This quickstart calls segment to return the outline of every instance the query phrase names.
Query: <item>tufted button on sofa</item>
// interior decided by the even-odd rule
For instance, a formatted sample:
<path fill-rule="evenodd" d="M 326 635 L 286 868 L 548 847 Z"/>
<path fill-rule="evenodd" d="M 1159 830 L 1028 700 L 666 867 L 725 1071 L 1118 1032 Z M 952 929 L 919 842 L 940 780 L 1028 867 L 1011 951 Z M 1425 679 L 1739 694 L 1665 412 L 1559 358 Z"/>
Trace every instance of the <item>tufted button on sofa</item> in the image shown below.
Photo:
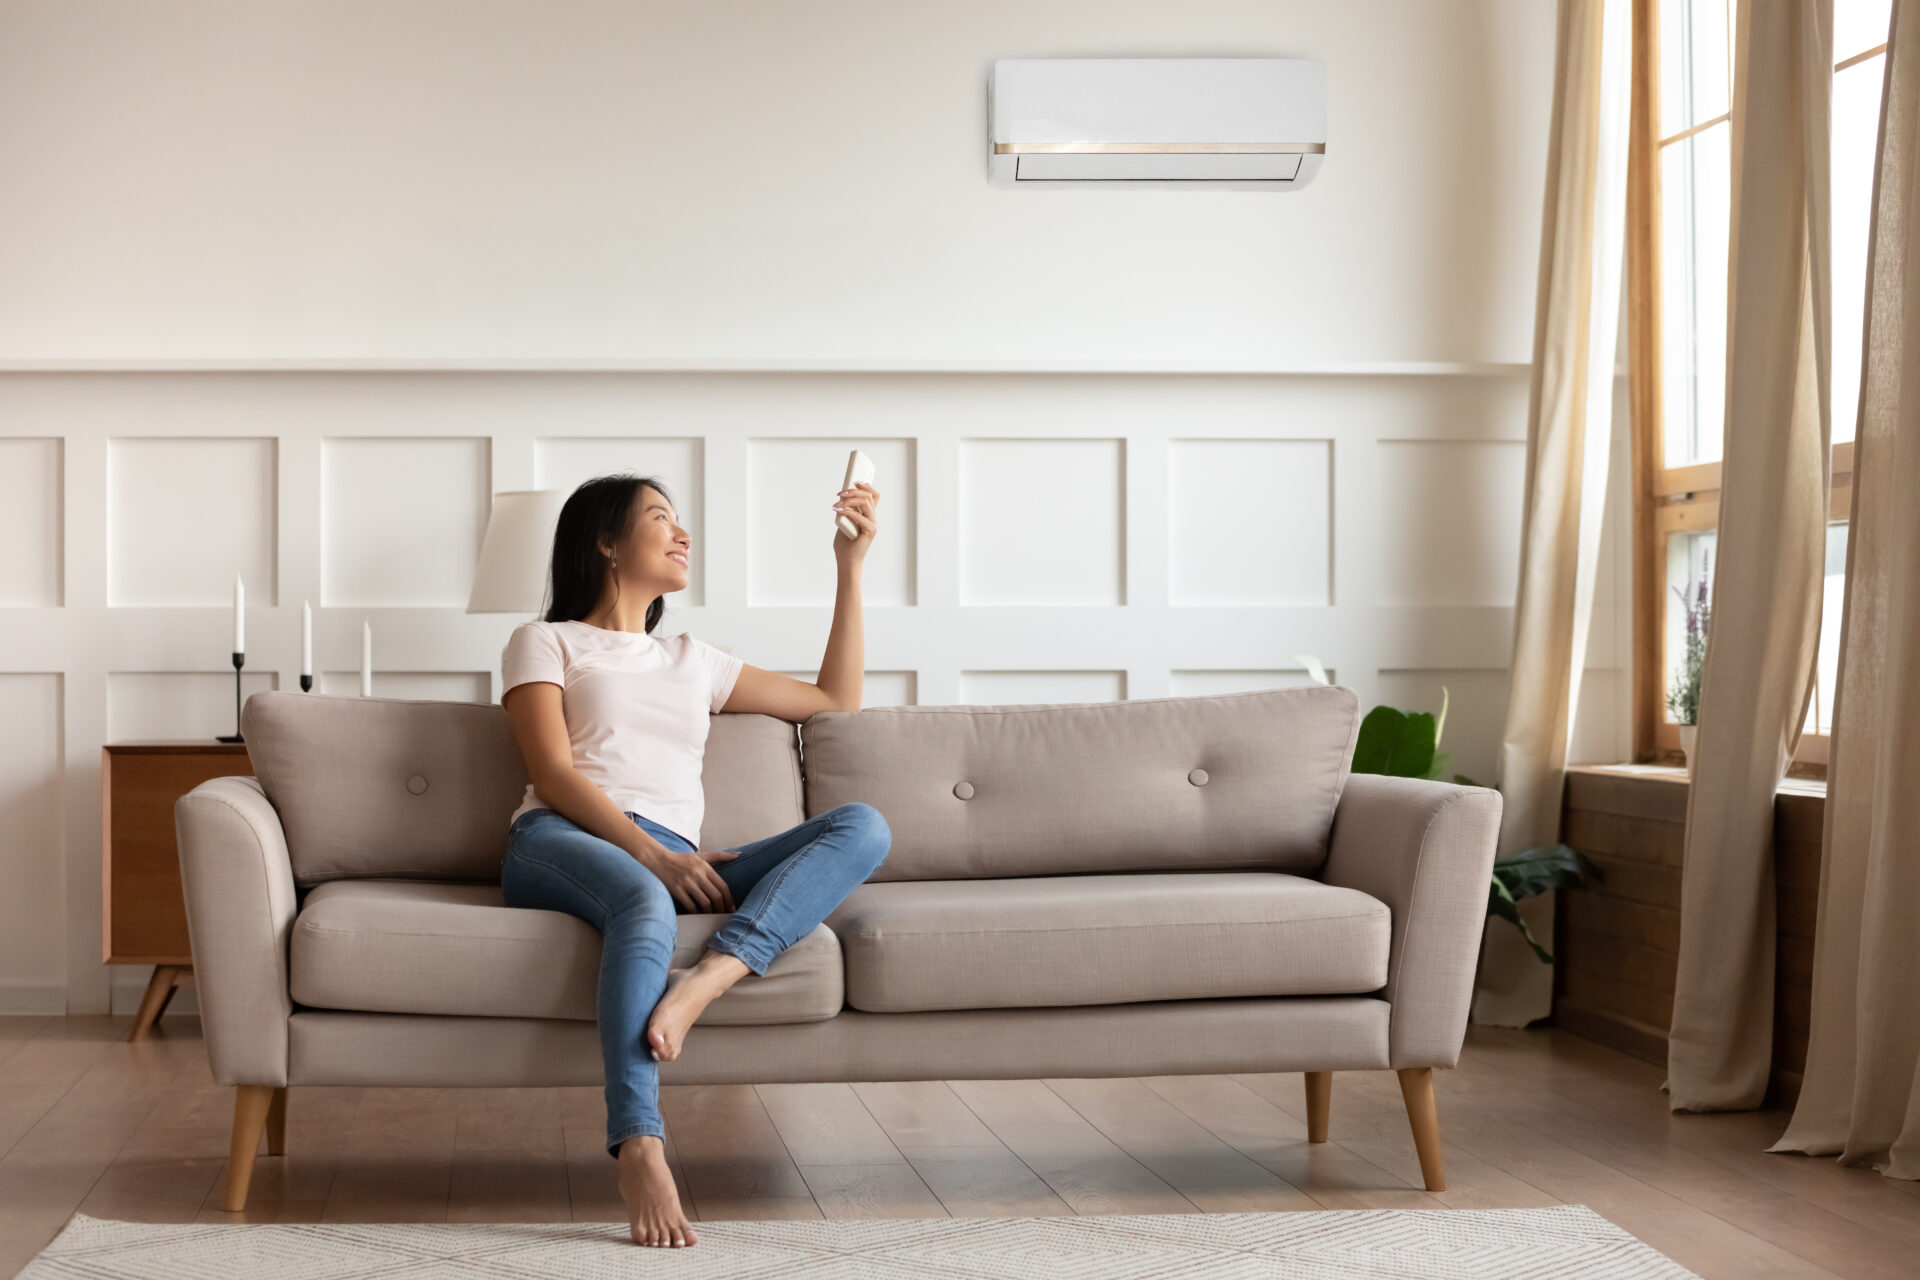
<path fill-rule="evenodd" d="M 1348 773 L 1360 711 L 1350 689 L 1319 687 L 1084 704 L 898 707 L 819 713 L 799 726 L 763 715 L 715 715 L 704 755 L 702 849 L 733 849 L 848 802 L 873 804 L 893 834 L 887 858 L 812 932 L 713 1002 L 678 1059 L 660 1065 L 662 1084 L 1070 1077 L 1304 1071 L 1311 1141 L 1326 1141 L 1332 1071 L 1397 1070 L 1428 1188 L 1445 1187 L 1430 1072 L 1458 1062 L 1502 803 L 1493 790 Z M 509 820 L 528 778 L 500 706 L 263 692 L 246 701 L 242 726 L 255 775 L 208 780 L 176 802 L 176 823 L 203 1023 L 216 1080 L 237 1087 L 227 1208 L 244 1205 L 259 1134 L 297 1085 L 556 1086 L 602 1081 L 594 1010 L 600 936 L 572 915 L 505 907 L 498 880 Z M 693 964 L 726 915 L 679 914 L 672 963 Z"/>

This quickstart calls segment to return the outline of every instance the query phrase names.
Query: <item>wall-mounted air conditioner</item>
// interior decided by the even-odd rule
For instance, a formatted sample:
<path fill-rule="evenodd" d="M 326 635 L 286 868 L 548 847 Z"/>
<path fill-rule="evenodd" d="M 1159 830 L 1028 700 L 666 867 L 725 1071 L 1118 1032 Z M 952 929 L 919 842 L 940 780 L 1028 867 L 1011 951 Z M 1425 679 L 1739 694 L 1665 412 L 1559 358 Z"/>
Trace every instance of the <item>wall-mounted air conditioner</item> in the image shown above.
<path fill-rule="evenodd" d="M 1325 153 L 1325 66 L 1320 60 L 1275 58 L 1092 58 L 1084 59 L 1000 59 L 993 63 L 988 86 L 989 178 L 1002 187 L 1135 186 L 1292 190 L 1306 186 L 1317 172 Z"/>

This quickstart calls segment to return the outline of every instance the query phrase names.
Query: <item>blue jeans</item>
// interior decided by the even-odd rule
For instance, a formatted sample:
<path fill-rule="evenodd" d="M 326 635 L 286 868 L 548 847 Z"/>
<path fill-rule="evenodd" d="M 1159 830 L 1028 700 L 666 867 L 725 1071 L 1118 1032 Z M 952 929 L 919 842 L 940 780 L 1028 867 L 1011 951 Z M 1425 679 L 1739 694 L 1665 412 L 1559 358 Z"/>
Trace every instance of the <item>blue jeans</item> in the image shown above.
<path fill-rule="evenodd" d="M 561 911 L 585 920 L 604 935 L 595 1006 L 603 1055 L 610 1155 L 635 1134 L 665 1135 L 658 1104 L 658 1068 L 645 1036 L 648 1019 L 664 991 L 677 933 L 676 914 L 685 910 L 660 878 L 623 849 L 587 831 L 552 809 L 525 812 L 510 828 L 501 882 L 508 907 Z M 740 959 L 756 975 L 763 975 L 779 953 L 809 933 L 882 863 L 891 845 L 891 831 L 877 808 L 856 801 L 836 807 L 787 830 L 740 847 L 739 856 L 710 863 L 730 889 L 736 909 L 706 945 Z M 625 814 L 664 847 L 679 853 L 695 852 L 687 838 L 638 814 Z"/>

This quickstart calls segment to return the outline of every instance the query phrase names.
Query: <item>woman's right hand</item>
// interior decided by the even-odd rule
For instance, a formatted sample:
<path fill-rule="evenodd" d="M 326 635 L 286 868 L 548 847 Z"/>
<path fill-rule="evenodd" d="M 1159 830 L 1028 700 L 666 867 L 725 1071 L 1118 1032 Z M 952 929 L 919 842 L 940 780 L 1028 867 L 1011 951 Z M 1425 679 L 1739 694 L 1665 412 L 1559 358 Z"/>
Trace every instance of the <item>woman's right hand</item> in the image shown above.
<path fill-rule="evenodd" d="M 736 909 L 728 886 L 712 865 L 710 859 L 739 857 L 739 851 L 718 851 L 685 853 L 662 849 L 645 863 L 662 881 L 677 900 L 692 913 L 730 913 Z"/>

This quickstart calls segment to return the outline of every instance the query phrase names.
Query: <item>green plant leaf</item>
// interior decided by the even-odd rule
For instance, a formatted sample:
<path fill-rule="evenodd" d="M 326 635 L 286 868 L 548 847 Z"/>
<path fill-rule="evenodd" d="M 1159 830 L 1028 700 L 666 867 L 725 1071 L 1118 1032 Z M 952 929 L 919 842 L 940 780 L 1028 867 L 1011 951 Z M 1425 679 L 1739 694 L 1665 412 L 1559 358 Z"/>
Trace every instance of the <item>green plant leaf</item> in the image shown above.
<path fill-rule="evenodd" d="M 1493 863 L 1493 881 L 1513 899 L 1530 897 L 1552 889 L 1566 889 L 1604 881 L 1604 876 L 1600 868 L 1584 855 L 1562 843 L 1525 850 Z"/>
<path fill-rule="evenodd" d="M 1512 922 L 1519 930 L 1540 961 L 1547 964 L 1555 963 L 1553 956 L 1540 945 L 1519 911 L 1515 900 L 1496 876 L 1490 884 L 1488 913 Z"/>
<path fill-rule="evenodd" d="M 1450 753 L 1436 751 L 1428 771 L 1425 776 L 1429 779 L 1436 780 L 1443 779 L 1447 772 L 1450 759 Z"/>
<path fill-rule="evenodd" d="M 1467 775 L 1457 773 L 1453 775 L 1452 781 L 1458 785 L 1478 787 L 1482 785 Z"/>
<path fill-rule="evenodd" d="M 1449 704 L 1449 692 L 1447 686 L 1442 685 L 1442 705 L 1435 725 L 1434 742 L 1437 749 L 1441 740 Z"/>
<path fill-rule="evenodd" d="M 1407 714 L 1386 706 L 1376 706 L 1365 718 L 1360 727 L 1351 768 L 1354 772 L 1418 778 L 1429 777 L 1433 765 L 1435 742 L 1435 720 L 1430 713 Z"/>

